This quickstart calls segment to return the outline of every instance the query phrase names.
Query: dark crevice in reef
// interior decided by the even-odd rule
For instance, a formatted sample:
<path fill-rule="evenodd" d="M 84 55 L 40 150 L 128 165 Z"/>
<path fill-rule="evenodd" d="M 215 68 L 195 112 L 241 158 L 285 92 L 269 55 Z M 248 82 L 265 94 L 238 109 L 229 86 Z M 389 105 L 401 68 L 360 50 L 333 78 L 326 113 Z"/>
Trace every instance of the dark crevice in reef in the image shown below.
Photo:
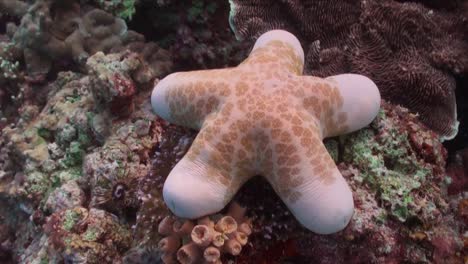
<path fill-rule="evenodd" d="M 460 123 L 458 133 L 456 137 L 452 140 L 444 142 L 444 145 L 447 149 L 449 153 L 449 160 L 457 150 L 460 150 L 468 147 L 468 85 L 468 76 L 464 76 L 457 79 L 457 88 L 456 92 L 457 104 L 457 118 Z"/>
<path fill-rule="evenodd" d="M 467 1 L 461 0 L 454 0 L 450 1 L 444 0 L 397 0 L 397 2 L 402 2 L 402 3 L 406 2 L 410 2 L 419 3 L 429 8 L 431 8 L 441 10 L 445 10 L 449 11 L 457 9 L 461 7 Z"/>
<path fill-rule="evenodd" d="M 152 20 L 150 16 L 152 11 L 155 11 L 155 4 L 152 2 L 144 2 L 135 7 L 136 11 L 131 20 L 126 22 L 129 29 L 137 32 L 144 35 L 147 41 L 157 41 L 158 37 L 163 36 L 159 32 L 155 32 L 152 22 Z"/>

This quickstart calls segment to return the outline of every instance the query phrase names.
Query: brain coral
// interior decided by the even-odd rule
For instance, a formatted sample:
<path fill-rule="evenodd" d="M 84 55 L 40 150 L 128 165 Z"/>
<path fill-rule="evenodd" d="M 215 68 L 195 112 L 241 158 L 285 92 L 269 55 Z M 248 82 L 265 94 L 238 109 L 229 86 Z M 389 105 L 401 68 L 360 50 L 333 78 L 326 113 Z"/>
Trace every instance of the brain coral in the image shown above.
<path fill-rule="evenodd" d="M 458 125 L 456 111 L 455 90 L 456 86 L 455 77 L 468 72 L 468 63 L 466 35 L 466 19 L 455 10 L 451 13 L 439 10 L 432 10 L 418 3 L 401 3 L 390 0 L 381 1 L 369 0 L 338 0 L 328 1 L 294 0 L 280 1 L 258 0 L 231 0 L 230 24 L 238 38 L 255 38 L 270 29 L 286 29 L 296 34 L 309 49 L 306 53 L 306 72 L 319 76 L 325 76 L 347 72 L 361 73 L 372 78 L 376 83 L 384 98 L 395 104 L 400 104 L 420 114 L 422 121 L 445 138 L 453 138 L 456 134 Z"/>

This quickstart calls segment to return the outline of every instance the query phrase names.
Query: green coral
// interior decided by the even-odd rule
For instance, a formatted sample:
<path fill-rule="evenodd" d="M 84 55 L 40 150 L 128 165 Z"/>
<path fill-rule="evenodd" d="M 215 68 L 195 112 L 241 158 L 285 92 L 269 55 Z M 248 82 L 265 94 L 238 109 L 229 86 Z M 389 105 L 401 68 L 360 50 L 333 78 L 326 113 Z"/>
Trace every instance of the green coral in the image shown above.
<path fill-rule="evenodd" d="M 126 20 L 131 20 L 136 11 L 136 10 L 135 6 L 136 2 L 135 0 L 98 0 L 98 4 L 105 10 L 114 14 Z"/>
<path fill-rule="evenodd" d="M 53 138 L 53 132 L 46 128 L 40 127 L 41 128 L 37 128 L 37 133 L 39 137 L 41 137 L 46 140 L 49 140 Z"/>
<path fill-rule="evenodd" d="M 27 181 L 29 185 L 28 187 L 28 191 L 35 194 L 39 194 L 46 193 L 50 187 L 51 184 L 47 177 L 44 173 L 37 171 L 31 171 L 33 172 L 27 174 Z"/>
<path fill-rule="evenodd" d="M 210 15 L 214 14 L 215 13 L 217 8 L 217 4 L 213 1 L 195 0 L 192 5 L 188 10 L 187 17 L 188 22 L 193 22 L 201 24 L 207 22 L 208 18 L 205 14 L 205 12 Z"/>
<path fill-rule="evenodd" d="M 0 80 L 4 79 L 5 80 L 13 80 L 18 78 L 19 69 L 20 63 L 19 65 L 19 61 L 14 61 L 7 55 L 10 53 L 10 49 L 13 47 L 13 43 L 7 43 L 0 47 L 2 49 L 0 52 Z"/>
<path fill-rule="evenodd" d="M 83 235 L 83 239 L 87 241 L 96 241 L 97 237 L 98 239 L 99 230 L 95 227 L 91 227 L 86 230 L 86 231 Z"/>
<path fill-rule="evenodd" d="M 62 228 L 65 230 L 70 231 L 78 221 L 80 218 L 80 214 L 76 212 L 73 210 L 67 210 L 64 215 L 63 223 Z"/>
<path fill-rule="evenodd" d="M 346 140 L 343 158 L 345 162 L 356 165 L 360 171 L 360 175 L 355 176 L 355 180 L 366 184 L 377 193 L 378 197 L 383 204 L 389 208 L 390 214 L 402 222 L 406 221 L 409 217 L 418 214 L 411 210 L 414 199 L 414 195 L 412 191 L 419 188 L 424 180 L 429 177 L 431 171 L 418 161 L 417 157 L 412 153 L 407 150 L 411 148 L 407 132 L 398 130 L 396 126 L 390 124 L 384 112 L 382 110 L 376 119 L 372 124 L 370 128 L 363 129 L 350 135 Z"/>
<path fill-rule="evenodd" d="M 81 164 L 83 160 L 83 156 L 85 155 L 85 151 L 84 151 L 81 143 L 77 141 L 72 141 L 66 151 L 65 158 L 61 160 L 61 163 L 63 167 L 68 168 L 79 165 Z"/>

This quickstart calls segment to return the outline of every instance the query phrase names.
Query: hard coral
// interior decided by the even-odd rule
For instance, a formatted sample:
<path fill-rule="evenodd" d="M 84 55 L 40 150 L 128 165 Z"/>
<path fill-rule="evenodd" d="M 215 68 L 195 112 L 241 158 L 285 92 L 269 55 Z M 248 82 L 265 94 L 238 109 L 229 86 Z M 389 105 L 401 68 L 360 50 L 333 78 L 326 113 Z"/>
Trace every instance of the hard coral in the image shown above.
<path fill-rule="evenodd" d="M 180 263 L 197 263 L 201 262 L 208 263 L 221 263 L 222 252 L 235 256 L 240 254 L 242 247 L 247 244 L 249 236 L 252 232 L 250 221 L 245 216 L 245 208 L 240 207 L 237 203 L 233 203 L 225 216 L 204 217 L 196 221 L 184 220 L 175 218 L 168 216 L 159 223 L 158 232 L 165 237 L 159 242 L 159 247 L 162 253 L 161 258 L 164 263 L 174 263 L 175 259 Z M 213 222 L 212 218 L 217 219 Z"/>
<path fill-rule="evenodd" d="M 24 15 L 27 11 L 28 7 L 28 5 L 26 2 L 17 0 L 0 0 L 0 9 L 4 15 L 16 16 L 20 17 Z"/>
<path fill-rule="evenodd" d="M 294 32 L 309 49 L 306 53 L 306 72 L 320 76 L 325 76 L 347 72 L 353 72 L 366 75 L 375 81 L 384 99 L 396 104 L 400 104 L 421 115 L 421 120 L 444 138 L 453 138 L 457 132 L 457 121 L 455 95 L 455 77 L 468 72 L 468 57 L 464 51 L 468 49 L 468 45 L 464 39 L 466 23 L 458 13 L 433 10 L 416 3 L 399 3 L 393 0 L 377 1 L 373 0 L 327 1 L 293 0 L 283 1 L 255 0 L 231 0 L 230 25 L 239 38 L 255 38 L 269 29 L 286 29 Z"/>
<path fill-rule="evenodd" d="M 3 130 L 3 139 L 11 143 L 7 145 L 10 153 L 10 159 L 16 162 L 18 172 L 24 177 L 12 178 L 5 182 L 4 191 L 8 192 L 12 197 L 28 197 L 29 202 L 36 204 L 55 187 L 72 179 L 78 179 L 81 175 L 81 163 L 85 150 L 93 145 L 91 132 L 88 122 L 87 113 L 92 110 L 94 101 L 87 89 L 89 85 L 88 79 L 75 74 L 68 75 L 64 74 L 49 86 L 51 94 L 48 102 L 40 113 L 35 116 L 21 119 L 17 122 L 16 127 L 8 127 Z"/>
<path fill-rule="evenodd" d="M 16 48 L 21 50 L 30 76 L 34 79 L 43 78 L 51 69 L 53 62 L 68 63 L 74 62 L 79 65 L 83 65 L 89 57 L 99 51 L 106 52 L 125 49 L 128 45 L 138 43 L 144 46 L 145 40 L 144 36 L 128 29 L 124 20 L 102 10 L 80 5 L 78 1 L 72 0 L 65 1 L 45 0 L 37 0 L 28 10 L 21 20 L 21 25 L 15 30 L 13 38 Z M 143 61 L 150 59 L 148 63 L 154 64 L 155 58 L 145 53 L 139 59 Z M 164 72 L 153 70 L 152 75 L 145 81 L 149 81 L 157 75 L 164 74 Z M 157 59 L 164 57 L 167 62 L 167 55 L 159 51 Z M 143 53 L 150 49 L 155 50 L 154 44 L 144 48 Z"/>
<path fill-rule="evenodd" d="M 134 108 L 134 97 L 137 92 L 137 87 L 143 87 L 135 81 L 147 82 L 155 78 L 157 74 L 162 74 L 162 72 L 158 72 L 145 62 L 137 53 L 129 52 L 124 52 L 106 55 L 102 52 L 98 52 L 87 60 L 87 66 L 91 79 L 91 90 L 99 108 L 109 109 L 112 114 L 118 116 L 126 116 L 130 115 Z"/>
<path fill-rule="evenodd" d="M 446 202 L 434 198 L 432 194 L 441 190 L 435 183 L 444 181 L 446 152 L 434 133 L 428 132 L 416 122 L 416 116 L 408 117 L 404 109 L 397 107 L 390 108 L 389 104 L 384 104 L 384 109 L 389 109 L 381 113 L 373 123 L 370 128 L 357 132 L 346 139 L 344 144 L 343 161 L 357 167 L 361 173 L 355 175 L 354 180 L 361 181 L 376 190 L 382 206 L 389 209 L 389 213 L 401 221 L 405 221 L 413 216 L 424 222 L 430 222 L 435 217 L 447 209 Z M 429 193 L 422 193 L 415 191 L 421 188 L 433 190 Z M 425 147 L 417 143 L 424 140 Z"/>
<path fill-rule="evenodd" d="M 115 15 L 120 17 L 124 19 L 131 20 L 133 15 L 136 11 L 135 5 L 137 4 L 138 0 L 96 0 L 97 4 L 104 10 Z"/>
<path fill-rule="evenodd" d="M 230 30 L 226 16 L 228 12 L 228 5 L 227 1 L 211 1 L 205 0 L 185 1 L 160 0 L 156 1 L 140 1 L 140 5 L 138 10 L 138 14 L 132 22 L 144 24 L 148 27 L 141 30 L 146 30 L 149 35 L 155 36 L 159 44 L 163 47 L 170 50 L 174 59 L 180 70 L 189 70 L 197 68 L 210 68 L 232 66 L 240 62 L 246 55 L 250 43 L 236 41 Z"/>
<path fill-rule="evenodd" d="M 113 263 L 120 260 L 124 252 L 129 249 L 131 242 L 131 234 L 128 227 L 119 223 L 116 217 L 104 211 L 92 208 L 88 210 L 82 207 L 77 207 L 65 210 L 54 213 L 49 219 L 45 226 L 48 242 L 46 245 L 48 251 L 55 252 L 54 256 L 63 256 L 63 261 L 71 263 L 84 261 L 87 263 Z"/>

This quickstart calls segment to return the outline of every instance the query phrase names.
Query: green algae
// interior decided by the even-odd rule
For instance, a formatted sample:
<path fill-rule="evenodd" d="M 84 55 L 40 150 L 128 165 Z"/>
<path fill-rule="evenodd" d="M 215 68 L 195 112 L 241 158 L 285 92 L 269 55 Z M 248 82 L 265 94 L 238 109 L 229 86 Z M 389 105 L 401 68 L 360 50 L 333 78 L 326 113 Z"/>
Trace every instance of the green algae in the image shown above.
<path fill-rule="evenodd" d="M 354 179 L 369 186 L 376 194 L 378 199 L 388 210 L 391 215 L 404 223 L 408 218 L 417 214 L 412 208 L 412 204 L 415 199 L 414 197 L 413 190 L 420 188 L 422 183 L 429 177 L 431 171 L 420 163 L 415 155 L 410 153 L 411 146 L 408 140 L 408 133 L 399 131 L 387 120 L 385 113 L 381 111 L 375 121 L 372 123 L 370 128 L 363 129 L 348 136 L 345 140 L 345 146 L 343 156 L 344 162 L 357 166 L 360 172 Z"/>

